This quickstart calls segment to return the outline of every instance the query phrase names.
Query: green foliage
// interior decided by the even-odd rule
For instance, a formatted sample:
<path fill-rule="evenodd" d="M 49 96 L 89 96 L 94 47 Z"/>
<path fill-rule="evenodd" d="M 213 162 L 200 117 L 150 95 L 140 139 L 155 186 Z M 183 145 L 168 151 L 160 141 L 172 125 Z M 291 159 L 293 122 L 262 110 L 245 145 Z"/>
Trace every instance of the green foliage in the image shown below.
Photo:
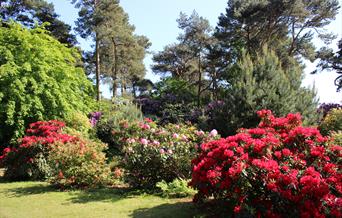
<path fill-rule="evenodd" d="M 124 156 L 123 166 L 127 171 L 126 177 L 128 182 L 134 187 L 149 188 L 154 188 L 156 183 L 162 181 L 170 182 L 177 178 L 187 179 L 190 177 L 191 165 L 191 160 L 196 156 L 198 147 L 204 142 L 208 141 L 216 137 L 217 132 L 214 131 L 210 134 L 199 131 L 193 126 L 183 124 L 181 125 L 169 124 L 164 127 L 159 126 L 147 118 L 146 121 L 132 124 L 123 123 L 120 130 L 113 133 L 117 137 L 118 143 L 122 144 L 123 148 Z"/>
<path fill-rule="evenodd" d="M 48 159 L 49 164 L 51 167 L 51 175 L 48 181 L 52 184 L 61 187 L 95 187 L 110 184 L 110 171 L 109 167 L 106 163 L 105 153 L 102 151 L 107 148 L 104 143 L 99 143 L 83 139 L 80 141 L 70 142 L 65 144 L 61 143 L 56 143 L 49 152 Z"/>
<path fill-rule="evenodd" d="M 26 179 L 35 180 L 40 180 L 48 178 L 51 174 L 51 169 L 48 163 L 46 158 L 48 151 L 47 146 L 40 143 L 34 143 L 30 148 L 26 149 L 19 148 L 17 152 L 9 152 L 3 165 L 6 169 L 4 176 L 6 179 L 13 180 L 28 180 Z"/>
<path fill-rule="evenodd" d="M 336 132 L 342 131 L 342 109 L 338 109 L 337 108 L 333 109 L 329 112 L 321 123 L 320 122 L 319 128 L 322 134 L 326 135 Z"/>
<path fill-rule="evenodd" d="M 245 53 L 237 64 L 231 69 L 236 76 L 231 81 L 230 87 L 227 91 L 224 106 L 218 108 L 214 110 L 211 122 L 212 127 L 215 127 L 221 134 L 226 135 L 234 134 L 237 129 L 242 127 L 247 128 L 254 126 L 259 122 L 255 112 L 264 108 L 272 110 L 276 115 L 281 116 L 293 112 L 300 112 L 307 124 L 313 123 L 318 119 L 316 111 L 317 106 L 317 102 L 314 97 L 316 92 L 302 87 L 301 88 L 302 70 L 295 62 L 286 70 L 282 68 L 281 63 L 275 53 L 264 47 L 263 51 L 258 54 L 255 60 L 251 59 L 250 55 Z"/>
<path fill-rule="evenodd" d="M 58 19 L 59 15 L 55 12 L 53 4 L 48 2 L 44 0 L 2 0 L 0 10 L 0 20 L 7 22 L 11 19 L 29 28 L 33 28 L 36 24 L 43 25 L 44 23 L 44 28 L 49 31 L 48 35 L 49 34 L 55 38 L 62 43 L 68 44 L 69 47 L 75 46 L 77 43 L 76 36 L 70 33 L 71 31 L 71 26 Z"/>
<path fill-rule="evenodd" d="M 14 141 L 18 138 L 23 135 L 25 127 L 30 123 L 40 120 L 60 119 L 65 120 L 72 113 L 78 111 L 82 113 L 89 113 L 89 107 L 93 101 L 91 96 L 93 91 L 92 85 L 87 79 L 82 69 L 76 65 L 80 58 L 80 56 L 76 49 L 71 49 L 62 44 L 48 35 L 44 30 L 37 28 L 30 30 L 26 29 L 15 23 L 11 23 L 6 27 L 0 27 L 0 121 L 0 144 L 7 143 L 11 140 Z"/>
<path fill-rule="evenodd" d="M 166 181 L 157 182 L 156 187 L 160 188 L 162 191 L 162 196 L 165 197 L 171 197 L 180 198 L 192 196 L 198 192 L 192 188 L 188 186 L 188 183 L 189 181 L 182 179 L 176 179 L 169 183 L 164 182 Z"/>
<path fill-rule="evenodd" d="M 219 39 L 221 46 L 231 62 L 233 62 L 239 53 L 240 49 L 246 49 L 253 57 L 264 45 L 268 44 L 270 48 L 276 51 L 284 66 L 287 64 L 287 57 L 291 57 L 301 56 L 312 61 L 315 60 L 315 47 L 312 41 L 315 35 L 327 42 L 331 41 L 332 35 L 327 32 L 324 27 L 334 20 L 338 12 L 339 4 L 337 0 L 317 0 L 313 1 L 305 0 L 295 0 L 291 1 L 283 0 L 257 1 L 243 1 L 229 0 L 227 4 L 226 13 L 220 15 L 215 35 Z"/>
<path fill-rule="evenodd" d="M 87 65 L 94 65 L 87 69 L 95 70 L 98 96 L 99 99 L 99 86 L 100 74 L 110 82 L 112 86 L 113 97 L 117 97 L 117 91 L 120 82 L 121 94 L 124 94 L 135 78 L 143 79 L 146 70 L 143 61 L 147 50 L 151 44 L 147 37 L 134 34 L 135 27 L 130 24 L 128 15 L 119 4 L 119 0 L 103 0 L 99 1 L 71 0 L 79 10 L 79 17 L 76 22 L 76 31 L 84 38 L 90 38 L 94 40 L 96 45 L 95 50 L 89 56 Z"/>
<path fill-rule="evenodd" d="M 89 137 L 91 135 L 89 135 L 92 128 L 91 124 L 88 117 L 85 115 L 81 113 L 77 112 L 73 112 L 66 117 L 65 121 L 67 128 L 68 129 L 64 130 L 66 132 L 71 134 L 72 132 L 75 133 L 71 135 L 77 134 L 80 134 L 85 137 Z"/>
<path fill-rule="evenodd" d="M 331 49 L 324 47 L 317 53 L 317 57 L 321 59 L 317 66 L 321 71 L 326 70 L 335 70 L 338 75 L 334 82 L 337 87 L 337 91 L 340 91 L 342 88 L 342 38 L 341 38 L 338 43 L 338 48 L 339 50 L 335 52 Z M 319 70 L 316 70 L 312 73 L 315 73 Z"/>
<path fill-rule="evenodd" d="M 332 139 L 333 137 L 333 142 L 337 145 L 342 145 L 342 131 L 338 131 L 331 134 Z"/>
<path fill-rule="evenodd" d="M 164 75 L 171 74 L 171 77 L 175 79 L 186 81 L 188 87 L 196 88 L 196 99 L 192 99 L 197 101 L 197 106 L 199 107 L 201 103 L 201 97 L 204 91 L 209 88 L 209 86 L 205 76 L 206 75 L 207 61 L 206 56 L 208 53 L 208 49 L 213 45 L 214 41 L 211 35 L 212 29 L 208 20 L 198 15 L 195 10 L 190 16 L 188 16 L 182 12 L 177 20 L 178 26 L 183 32 L 177 38 L 179 42 L 165 47 L 164 50 L 154 55 L 152 60 L 156 63 L 152 67 L 153 72 Z"/>

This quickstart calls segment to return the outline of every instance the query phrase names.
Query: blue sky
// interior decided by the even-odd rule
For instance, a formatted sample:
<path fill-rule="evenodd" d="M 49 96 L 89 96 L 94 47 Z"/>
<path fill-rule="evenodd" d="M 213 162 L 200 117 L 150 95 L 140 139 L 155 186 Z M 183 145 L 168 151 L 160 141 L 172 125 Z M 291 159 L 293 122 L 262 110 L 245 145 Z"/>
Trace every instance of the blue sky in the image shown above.
<path fill-rule="evenodd" d="M 165 45 L 175 42 L 179 32 L 176 21 L 181 11 L 187 14 L 191 14 L 193 10 L 196 10 L 200 16 L 207 18 L 212 26 L 216 25 L 219 15 L 225 11 L 227 0 L 175 0 L 171 1 L 163 0 L 121 0 L 121 4 L 124 9 L 130 16 L 130 23 L 136 26 L 136 34 L 146 35 L 152 43 L 151 51 L 156 52 L 162 50 Z M 333 72 L 326 72 L 316 75 L 308 74 L 314 69 L 316 64 L 306 62 L 306 75 L 302 85 L 309 87 L 315 86 L 318 92 L 318 96 L 321 102 L 337 102 L 342 103 L 342 93 L 336 93 L 336 89 L 333 82 L 337 74 Z M 60 18 L 67 23 L 74 26 L 74 22 L 77 18 L 77 10 L 70 4 L 70 0 L 47 0 L 55 5 L 56 12 L 60 14 Z M 335 21 L 326 28 L 338 35 L 338 39 L 342 37 L 342 13 L 340 12 Z M 155 81 L 159 78 L 150 72 L 151 58 L 150 54 L 145 60 L 145 64 L 148 71 L 146 77 Z M 82 49 L 89 49 L 91 42 L 80 39 Z M 103 87 L 103 92 L 105 96 L 109 95 L 108 87 Z M 318 48 L 322 43 L 318 40 L 313 41 Z M 337 49 L 336 41 L 330 46 Z M 342 5 L 342 0 L 340 0 L 340 5 Z"/>

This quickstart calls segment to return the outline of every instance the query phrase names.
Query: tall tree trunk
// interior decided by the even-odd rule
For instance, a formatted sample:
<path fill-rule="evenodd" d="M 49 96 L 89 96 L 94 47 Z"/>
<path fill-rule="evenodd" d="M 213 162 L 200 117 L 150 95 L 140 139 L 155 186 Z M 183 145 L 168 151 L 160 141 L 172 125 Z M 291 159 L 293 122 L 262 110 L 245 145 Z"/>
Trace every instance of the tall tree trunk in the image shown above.
<path fill-rule="evenodd" d="M 137 89 L 136 91 L 136 86 L 134 82 L 133 81 L 132 86 L 133 97 L 136 98 L 137 94 L 136 93 Z"/>
<path fill-rule="evenodd" d="M 198 62 L 198 87 L 197 106 L 200 107 L 201 101 L 201 89 L 202 79 L 201 64 L 201 56 L 199 53 Z"/>
<path fill-rule="evenodd" d="M 122 79 L 121 80 L 121 96 L 124 96 L 126 94 L 125 91 L 125 82 L 124 78 Z"/>
<path fill-rule="evenodd" d="M 96 58 L 96 73 L 95 71 L 96 77 L 96 97 L 97 101 L 99 101 L 101 100 L 100 87 L 100 50 L 99 39 L 98 32 L 95 32 L 95 38 L 96 44 L 95 48 Z M 98 5 L 99 1 L 100 0 L 94 0 L 94 8 L 96 9 Z"/>
<path fill-rule="evenodd" d="M 96 90 L 97 94 L 96 92 L 96 97 L 97 101 L 100 101 L 101 100 L 100 89 L 100 55 L 99 42 L 98 35 L 96 32 L 96 52 L 95 50 L 96 54 Z"/>
<path fill-rule="evenodd" d="M 213 92 L 214 100 L 217 101 L 218 99 L 218 95 L 217 90 L 218 92 L 217 77 L 217 72 L 214 66 L 213 68 Z"/>
<path fill-rule="evenodd" d="M 117 95 L 117 49 L 116 44 L 114 39 L 112 37 L 113 48 L 112 53 L 114 54 L 112 54 L 114 58 L 114 66 L 112 68 L 112 73 L 113 85 L 112 83 L 113 87 L 113 97 L 114 99 Z"/>

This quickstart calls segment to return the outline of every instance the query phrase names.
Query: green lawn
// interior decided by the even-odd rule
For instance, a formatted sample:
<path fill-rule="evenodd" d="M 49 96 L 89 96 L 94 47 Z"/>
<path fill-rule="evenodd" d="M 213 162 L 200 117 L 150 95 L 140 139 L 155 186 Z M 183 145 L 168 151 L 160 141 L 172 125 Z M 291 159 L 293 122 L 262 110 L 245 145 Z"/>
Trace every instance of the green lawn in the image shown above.
<path fill-rule="evenodd" d="M 47 183 L 41 182 L 16 182 L 14 183 L 0 182 L 0 218 L 13 218 L 18 217 L 22 218 L 57 217 L 120 217 L 175 217 L 179 218 L 184 217 L 199 217 L 199 210 L 191 203 L 191 199 L 166 199 L 151 195 L 136 195 L 128 192 L 123 189 L 103 189 L 83 191 L 59 191 L 51 187 Z"/>

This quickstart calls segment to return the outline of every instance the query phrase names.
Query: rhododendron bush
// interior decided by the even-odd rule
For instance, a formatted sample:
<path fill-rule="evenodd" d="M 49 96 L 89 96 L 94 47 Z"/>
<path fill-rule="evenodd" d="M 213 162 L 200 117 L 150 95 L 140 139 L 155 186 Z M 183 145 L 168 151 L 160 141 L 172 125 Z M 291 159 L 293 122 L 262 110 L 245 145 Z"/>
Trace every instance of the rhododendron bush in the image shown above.
<path fill-rule="evenodd" d="M 63 122 L 53 120 L 51 121 L 41 121 L 31 124 L 26 131 L 26 136 L 19 140 L 18 144 L 13 147 L 5 149 L 2 156 L 0 156 L 0 163 L 5 169 L 5 177 L 12 180 L 35 179 L 33 180 L 48 179 L 53 184 L 62 187 L 86 187 L 104 185 L 109 182 L 110 174 L 110 169 L 106 162 L 105 153 L 102 151 L 107 148 L 105 144 L 94 142 L 79 135 L 75 136 L 64 133 L 65 125 Z"/>
<path fill-rule="evenodd" d="M 301 118 L 299 114 L 289 114 L 285 117 L 275 118 L 270 110 L 263 110 L 258 112 L 261 121 L 257 128 L 251 129 L 242 129 L 236 135 L 202 144 L 200 155 L 192 161 L 193 166 L 192 180 L 189 184 L 199 191 L 194 198 L 194 202 L 200 202 L 212 196 L 217 200 L 225 202 L 228 210 L 238 216 L 277 217 L 341 217 L 342 200 L 341 195 L 342 190 L 341 159 L 342 150 L 340 145 L 333 144 L 328 137 L 323 137 L 316 128 L 306 127 L 301 126 Z"/>
<path fill-rule="evenodd" d="M 53 120 L 51 121 L 41 121 L 30 124 L 29 128 L 26 131 L 26 135 L 21 139 L 19 139 L 18 144 L 10 148 L 5 148 L 3 153 L 0 157 L 0 163 L 5 169 L 5 177 L 16 180 L 25 179 L 42 179 L 48 177 L 50 173 L 50 169 L 46 158 L 52 144 L 58 141 L 58 142 L 65 143 L 78 140 L 76 137 L 62 133 L 62 128 L 66 125 L 62 122 Z"/>
<path fill-rule="evenodd" d="M 53 146 L 52 146 L 48 156 L 48 161 L 51 168 L 51 175 L 48 181 L 52 184 L 62 188 L 73 187 L 94 187 L 106 185 L 110 183 L 110 167 L 106 163 L 106 158 L 103 150 L 107 148 L 105 144 L 83 139 L 80 140 L 63 144 L 63 142 L 58 142 Z"/>
<path fill-rule="evenodd" d="M 145 119 L 145 122 L 138 122 L 130 124 L 122 121 L 120 130 L 112 133 L 123 146 L 124 159 L 123 166 L 128 172 L 126 177 L 129 183 L 133 186 L 147 188 L 153 188 L 157 182 L 165 181 L 170 182 L 177 178 L 191 178 L 191 160 L 196 156 L 199 145 L 217 137 L 217 133 L 215 129 L 211 133 L 207 133 L 198 130 L 193 126 L 184 124 L 180 125 L 170 124 L 164 127 L 158 125 L 150 119 Z"/>

